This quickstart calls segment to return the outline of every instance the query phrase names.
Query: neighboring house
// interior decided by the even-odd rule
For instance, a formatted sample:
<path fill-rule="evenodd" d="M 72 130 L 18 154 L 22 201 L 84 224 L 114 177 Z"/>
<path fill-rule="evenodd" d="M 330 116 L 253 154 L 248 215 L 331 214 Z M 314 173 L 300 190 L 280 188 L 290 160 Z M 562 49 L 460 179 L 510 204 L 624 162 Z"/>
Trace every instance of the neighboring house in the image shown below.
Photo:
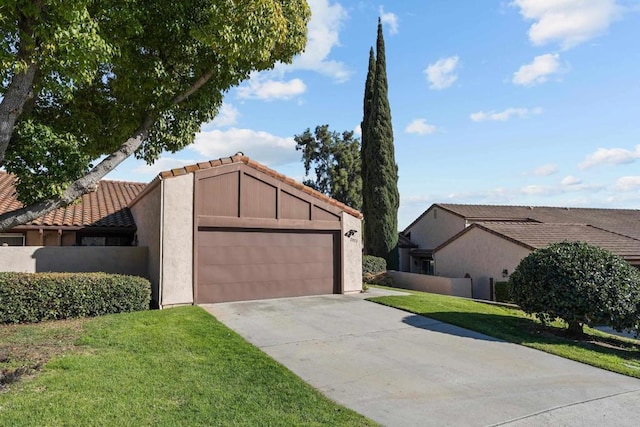
<path fill-rule="evenodd" d="M 26 224 L 0 234 L 0 245 L 17 246 L 131 246 L 134 242 L 136 227 L 133 217 L 127 206 L 146 186 L 147 184 L 104 180 L 100 182 L 96 190 L 83 196 L 76 202 L 64 208 L 59 209 Z M 0 170 L 0 214 L 14 210 L 24 206 L 16 199 L 14 176 Z"/>
<path fill-rule="evenodd" d="M 434 204 L 401 233 L 405 240 L 400 246 L 400 263 L 403 271 L 449 277 L 459 277 L 470 276 L 473 281 L 473 296 L 477 298 L 490 299 L 490 280 L 499 281 L 506 280 L 522 259 L 532 251 L 560 241 L 582 241 L 601 247 L 619 255 L 632 264 L 640 267 L 640 210 L 505 206 Z"/>
<path fill-rule="evenodd" d="M 147 248 L 145 271 L 152 284 L 152 300 L 160 306 L 324 294 L 358 292 L 362 289 L 362 258 L 361 213 L 242 155 L 238 154 L 232 157 L 197 164 L 161 173 L 149 184 L 101 181 L 96 191 L 85 196 L 76 204 L 56 211 L 26 225 L 17 227 L 0 237 L 8 244 L 40 246 L 55 245 L 136 245 Z M 14 177 L 0 172 L 0 214 L 22 206 L 15 198 Z"/>

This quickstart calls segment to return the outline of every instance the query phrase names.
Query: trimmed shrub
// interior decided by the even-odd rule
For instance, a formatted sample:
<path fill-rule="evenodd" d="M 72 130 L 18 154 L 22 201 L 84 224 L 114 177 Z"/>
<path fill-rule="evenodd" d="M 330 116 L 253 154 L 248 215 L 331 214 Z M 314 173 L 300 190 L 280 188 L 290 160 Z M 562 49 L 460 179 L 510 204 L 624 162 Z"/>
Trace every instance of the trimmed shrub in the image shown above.
<path fill-rule="evenodd" d="M 362 262 L 362 269 L 363 275 L 370 274 L 374 275 L 381 272 L 385 272 L 387 269 L 387 264 L 385 258 L 368 255 L 363 255 Z"/>
<path fill-rule="evenodd" d="M 508 282 L 495 282 L 494 285 L 495 293 L 495 297 L 497 302 L 508 303 L 514 303 L 513 299 L 510 297 L 509 288 Z"/>
<path fill-rule="evenodd" d="M 640 272 L 620 257 L 606 250 L 580 242 L 562 242 L 534 251 L 522 260 L 511 276 L 509 282 L 511 297 L 526 313 L 533 314 L 545 323 L 559 317 L 569 324 L 569 334 L 582 335 L 583 325 L 595 326 L 608 325 L 619 331 L 629 329 L 636 329 L 640 322 Z"/>
<path fill-rule="evenodd" d="M 363 275 L 363 280 L 365 283 L 384 286 L 390 287 L 394 287 L 394 283 L 391 277 L 388 272 L 384 271 L 374 274 L 368 273 Z"/>
<path fill-rule="evenodd" d="M 140 277 L 101 273 L 0 273 L 0 323 L 24 323 L 103 315 L 113 313 L 148 310 L 150 301 L 150 284 L 148 280 Z"/>

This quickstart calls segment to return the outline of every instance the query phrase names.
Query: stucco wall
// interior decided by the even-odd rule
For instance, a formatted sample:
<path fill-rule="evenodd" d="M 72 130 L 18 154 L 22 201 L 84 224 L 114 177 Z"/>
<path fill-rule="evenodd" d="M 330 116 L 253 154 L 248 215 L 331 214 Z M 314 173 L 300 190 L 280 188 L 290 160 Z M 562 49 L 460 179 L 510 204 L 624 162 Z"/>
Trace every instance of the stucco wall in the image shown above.
<path fill-rule="evenodd" d="M 163 181 L 164 189 L 162 254 L 162 284 L 161 289 L 162 293 L 160 303 L 164 306 L 180 304 L 193 304 L 193 208 L 194 174 L 187 174 Z"/>
<path fill-rule="evenodd" d="M 0 271 L 27 272 L 102 272 L 134 275 L 147 277 L 147 247 L 74 247 L 70 246 L 62 247 L 24 246 L 26 247 L 0 247 Z"/>
<path fill-rule="evenodd" d="M 147 270 L 149 279 L 152 285 L 152 299 L 155 303 L 159 303 L 160 263 L 160 239 L 161 233 L 160 229 L 161 217 L 161 185 L 153 184 L 149 185 L 156 185 L 132 206 L 129 207 L 136 223 L 137 231 L 138 247 L 148 247 L 147 266 Z"/>
<path fill-rule="evenodd" d="M 342 263 L 341 261 L 343 293 L 361 292 L 362 288 L 362 231 L 361 229 L 362 221 L 344 212 L 342 214 L 342 230 L 341 234 L 342 244 Z M 344 235 L 351 230 L 355 230 L 355 233 L 348 237 Z"/>
<path fill-rule="evenodd" d="M 421 274 L 416 274 L 405 272 L 389 271 L 395 287 L 432 293 L 462 297 L 471 298 L 471 280 L 463 278 L 454 278 L 433 276 Z"/>
<path fill-rule="evenodd" d="M 434 254 L 437 275 L 451 277 L 463 277 L 468 273 L 473 281 L 473 298 L 490 299 L 490 292 L 489 279 L 494 277 L 494 281 L 502 281 L 507 279 L 502 276 L 503 270 L 507 270 L 510 275 L 523 258 L 530 253 L 528 249 L 480 229 L 475 228 L 470 230 Z"/>
<path fill-rule="evenodd" d="M 466 225 L 466 220 L 433 205 L 421 219 L 404 232 L 411 233 L 410 237 L 411 241 L 418 245 L 420 249 L 434 249 L 438 246 L 465 229 Z M 413 272 L 419 272 L 420 266 L 411 261 L 408 271 Z"/>

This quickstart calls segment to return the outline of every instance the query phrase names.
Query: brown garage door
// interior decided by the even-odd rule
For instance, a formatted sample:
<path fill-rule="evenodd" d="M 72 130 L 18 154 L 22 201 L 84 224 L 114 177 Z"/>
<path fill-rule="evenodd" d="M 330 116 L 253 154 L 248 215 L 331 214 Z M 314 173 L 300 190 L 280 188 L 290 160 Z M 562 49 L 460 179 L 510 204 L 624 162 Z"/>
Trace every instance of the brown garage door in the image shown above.
<path fill-rule="evenodd" d="M 336 233 L 260 230 L 250 231 L 202 229 L 198 231 L 196 303 L 207 303 L 336 293 L 339 289 L 338 263 L 339 257 Z"/>

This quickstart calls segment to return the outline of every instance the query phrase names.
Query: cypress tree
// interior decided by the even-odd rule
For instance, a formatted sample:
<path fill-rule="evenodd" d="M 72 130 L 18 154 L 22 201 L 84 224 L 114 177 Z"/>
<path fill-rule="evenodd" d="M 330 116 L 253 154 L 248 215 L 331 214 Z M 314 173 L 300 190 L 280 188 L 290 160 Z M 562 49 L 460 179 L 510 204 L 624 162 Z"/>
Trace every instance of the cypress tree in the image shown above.
<path fill-rule="evenodd" d="M 397 187 L 398 171 L 394 153 L 392 122 L 388 96 L 385 49 L 381 21 L 379 18 L 377 35 L 375 69 L 373 73 L 373 87 L 371 102 L 367 107 L 368 88 L 365 88 L 365 112 L 363 134 L 363 201 L 365 253 L 386 258 L 389 269 L 397 269 L 397 242 L 398 238 L 397 215 L 399 204 L 399 195 Z M 367 108 L 369 113 L 367 118 Z"/>
<path fill-rule="evenodd" d="M 373 97 L 376 61 L 375 59 L 373 47 L 370 47 L 368 71 L 365 85 L 363 115 L 363 120 L 361 124 L 361 173 L 363 181 L 369 179 L 367 166 L 372 159 L 364 158 L 369 154 L 365 147 L 366 147 L 369 137 L 371 110 L 371 106 Z M 363 213 L 367 211 L 366 205 L 366 199 L 363 199 L 362 209 Z"/>

